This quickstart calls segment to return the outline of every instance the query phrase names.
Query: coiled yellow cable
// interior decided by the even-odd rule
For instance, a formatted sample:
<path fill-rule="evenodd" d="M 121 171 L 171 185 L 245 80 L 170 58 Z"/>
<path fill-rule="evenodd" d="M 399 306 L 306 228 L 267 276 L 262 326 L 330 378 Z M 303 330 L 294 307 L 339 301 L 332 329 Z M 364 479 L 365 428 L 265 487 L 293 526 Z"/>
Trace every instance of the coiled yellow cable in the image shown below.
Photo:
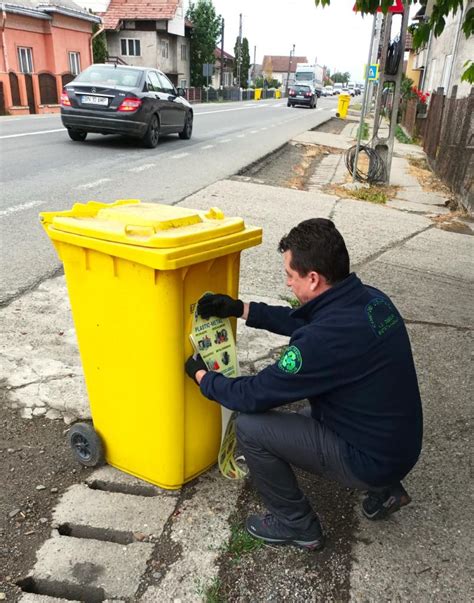
<path fill-rule="evenodd" d="M 218 460 L 219 469 L 222 475 L 228 479 L 235 480 L 244 478 L 248 474 L 248 470 L 237 463 L 243 460 L 243 457 L 235 457 L 237 443 L 235 429 L 235 422 L 237 415 L 234 411 L 228 422 L 223 440 L 219 451 Z"/>

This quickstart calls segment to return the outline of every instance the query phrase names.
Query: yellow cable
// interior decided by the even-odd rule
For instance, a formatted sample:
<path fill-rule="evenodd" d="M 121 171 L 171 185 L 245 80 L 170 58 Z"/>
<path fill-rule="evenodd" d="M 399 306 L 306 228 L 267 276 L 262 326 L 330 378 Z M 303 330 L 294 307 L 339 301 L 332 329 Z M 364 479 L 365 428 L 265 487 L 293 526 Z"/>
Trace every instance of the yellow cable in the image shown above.
<path fill-rule="evenodd" d="M 234 480 L 239 479 L 243 479 L 248 473 L 247 469 L 240 466 L 237 461 L 240 460 L 235 457 L 236 447 L 237 443 L 235 431 L 235 425 L 236 413 L 233 413 L 228 422 L 223 440 L 219 451 L 218 460 L 218 464 L 221 474 L 228 479 Z"/>

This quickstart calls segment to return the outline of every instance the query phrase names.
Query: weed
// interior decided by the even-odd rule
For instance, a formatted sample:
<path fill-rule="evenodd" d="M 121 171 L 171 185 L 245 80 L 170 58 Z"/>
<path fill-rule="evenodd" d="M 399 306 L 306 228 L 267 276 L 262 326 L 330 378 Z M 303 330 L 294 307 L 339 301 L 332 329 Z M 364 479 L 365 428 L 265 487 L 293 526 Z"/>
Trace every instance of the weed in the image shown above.
<path fill-rule="evenodd" d="M 297 308 L 301 305 L 299 301 L 299 300 L 294 297 L 287 296 L 283 295 L 278 296 L 284 301 L 288 302 L 292 308 Z"/>
<path fill-rule="evenodd" d="M 368 124 L 364 121 L 361 128 L 360 127 L 358 128 L 357 132 L 357 136 L 359 136 L 359 130 L 361 129 L 361 139 L 366 140 L 370 139 L 369 138 L 369 128 Z"/>
<path fill-rule="evenodd" d="M 210 583 L 206 583 L 204 580 L 197 578 L 195 581 L 196 593 L 200 599 L 201 599 L 206 603 L 225 603 L 224 599 L 220 593 L 222 585 L 219 577 L 217 576 L 212 579 Z"/>
<path fill-rule="evenodd" d="M 412 155 L 408 155 L 407 159 L 410 165 L 419 169 L 429 170 L 429 167 L 427 161 L 425 157 L 417 157 Z"/>
<path fill-rule="evenodd" d="M 413 140 L 408 136 L 407 136 L 403 130 L 400 125 L 397 125 L 395 132 L 395 136 L 400 143 L 409 144 L 413 144 Z"/>
<path fill-rule="evenodd" d="M 259 549 L 264 545 L 263 541 L 253 538 L 241 525 L 235 524 L 231 526 L 231 535 L 227 550 L 233 557 L 235 562 L 243 555 Z"/>
<path fill-rule="evenodd" d="M 351 191 L 351 196 L 357 199 L 367 201 L 378 204 L 385 204 L 387 200 L 387 196 L 385 192 L 380 189 L 376 187 L 371 187 L 365 188 L 358 189 Z"/>

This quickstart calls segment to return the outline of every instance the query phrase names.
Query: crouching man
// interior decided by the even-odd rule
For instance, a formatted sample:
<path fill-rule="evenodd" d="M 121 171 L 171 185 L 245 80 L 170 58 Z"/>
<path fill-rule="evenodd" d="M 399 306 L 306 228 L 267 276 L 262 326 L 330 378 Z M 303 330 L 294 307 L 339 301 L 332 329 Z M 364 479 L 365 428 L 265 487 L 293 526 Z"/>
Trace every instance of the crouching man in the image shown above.
<path fill-rule="evenodd" d="M 324 537 L 318 516 L 299 487 L 292 466 L 335 480 L 343 486 L 368 491 L 361 508 L 369 520 L 385 518 L 411 501 L 401 482 L 418 460 L 422 442 L 422 409 L 416 374 L 408 335 L 402 318 L 390 299 L 382 292 L 362 283 L 355 273 L 350 273 L 348 253 L 342 236 L 329 219 L 312 219 L 302 222 L 281 239 L 278 249 L 283 255 L 287 284 L 302 305 L 296 309 L 235 300 L 224 294 L 207 295 L 198 302 L 198 313 L 203 317 L 242 317 L 248 326 L 291 337 L 289 345 L 277 362 L 253 376 L 230 378 L 208 370 L 200 357 L 187 359 L 186 373 L 198 383 L 204 396 L 240 413 L 236 423 L 237 439 L 246 459 L 252 479 L 268 510 L 264 516 L 250 515 L 245 524 L 252 536 L 270 543 L 293 544 L 310 549 L 323 547 Z M 306 398 L 310 404 L 307 414 L 276 411 L 271 409 Z"/>

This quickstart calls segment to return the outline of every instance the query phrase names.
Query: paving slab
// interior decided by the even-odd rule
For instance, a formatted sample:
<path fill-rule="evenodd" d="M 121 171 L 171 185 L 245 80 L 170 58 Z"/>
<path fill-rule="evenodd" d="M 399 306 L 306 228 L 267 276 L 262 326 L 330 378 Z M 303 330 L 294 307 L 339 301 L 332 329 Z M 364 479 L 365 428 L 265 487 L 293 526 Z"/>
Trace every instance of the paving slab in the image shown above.
<path fill-rule="evenodd" d="M 29 577 L 39 584 L 49 583 L 69 585 L 76 589 L 84 589 L 85 593 L 92 591 L 106 598 L 133 598 L 138 588 L 141 576 L 145 571 L 147 562 L 153 550 L 153 545 L 146 543 L 132 543 L 125 546 L 113 543 L 87 539 L 67 537 L 56 535 L 45 542 L 37 553 L 37 561 Z"/>
<path fill-rule="evenodd" d="M 432 222 L 425 217 L 401 212 L 379 205 L 353 199 L 341 199 L 338 203 L 333 214 L 333 219 L 337 227 L 341 231 L 350 255 L 352 268 L 356 267 L 373 256 L 400 243 L 405 239 L 432 226 Z"/>
<path fill-rule="evenodd" d="M 336 197 L 322 193 L 313 193 L 233 180 L 225 180 L 205 188 L 182 201 L 180 206 L 207 209 L 212 206 L 219 206 L 227 216 L 242 216 L 249 225 L 264 226 L 263 244 L 243 252 L 240 286 L 241 295 L 247 294 L 269 296 L 275 298 L 288 296 L 288 290 L 284 282 L 284 275 L 281 256 L 277 251 L 279 240 L 297 223 L 305 219 L 317 217 L 329 217 L 336 202 Z"/>
<path fill-rule="evenodd" d="M 179 559 L 168 568 L 160 583 L 149 587 L 141 599 L 141 603 L 154 603 L 164 601 L 198 602 L 204 600 L 204 593 L 218 574 L 217 560 L 230 537 L 231 529 L 229 518 L 234 511 L 243 485 L 243 480 L 226 480 L 215 468 L 193 482 L 192 499 L 184 502 L 179 513 L 174 516 L 171 525 L 170 540 L 180 548 L 181 552 Z"/>
<path fill-rule="evenodd" d="M 421 190 L 406 189 L 402 189 L 397 192 L 396 197 L 398 199 L 404 199 L 408 201 L 420 204 L 433 205 L 437 207 L 441 207 L 445 208 L 445 204 L 447 200 L 447 197 L 433 192 L 429 192 Z"/>
<path fill-rule="evenodd" d="M 473 416 L 470 378 L 462 367 L 466 366 L 472 353 L 472 334 L 449 328 L 427 328 L 421 325 L 411 325 L 409 331 L 414 351 L 424 409 L 424 444 L 420 460 L 404 483 L 413 499 L 413 503 L 385 521 L 370 522 L 362 518 L 359 510 L 359 523 L 353 546 L 353 564 L 351 572 L 351 601 L 363 603 L 370 601 L 473 601 L 472 562 L 474 551 L 472 535 L 472 489 L 470 449 Z"/>
<path fill-rule="evenodd" d="M 109 465 L 105 465 L 95 470 L 84 482 L 92 488 L 108 491 L 147 496 L 152 496 L 165 495 L 169 497 L 177 497 L 180 493 L 180 489 L 174 490 L 166 490 L 117 469 Z"/>
<path fill-rule="evenodd" d="M 79 601 L 70 599 L 66 599 L 54 597 L 32 593 L 26 593 L 20 597 L 20 603 L 82 603 Z M 125 601 L 118 599 L 112 599 L 114 600 L 107 599 L 102 602 L 105 603 L 125 603 Z"/>
<path fill-rule="evenodd" d="M 345 150 L 354 145 L 354 141 L 352 136 L 335 135 L 330 133 L 311 131 L 307 131 L 293 138 L 293 142 L 297 142 L 305 144 L 314 144 L 338 149 Z"/>
<path fill-rule="evenodd" d="M 451 214 L 450 210 L 443 205 L 413 202 L 405 199 L 401 199 L 397 198 L 389 200 L 386 204 L 387 207 L 403 211 L 429 215 L 429 216 L 444 215 Z"/>
<path fill-rule="evenodd" d="M 75 484 L 68 489 L 61 498 L 53 513 L 53 528 L 65 524 L 101 530 L 105 535 L 108 531 L 133 534 L 138 533 L 148 536 L 158 537 L 161 533 L 166 522 L 175 509 L 176 505 L 176 497 L 169 497 L 163 494 L 151 497 L 96 490 L 91 489 L 85 484 Z"/>
<path fill-rule="evenodd" d="M 409 170 L 409 162 L 403 157 L 397 157 L 393 156 L 390 175 L 390 185 L 395 186 L 399 186 L 408 192 L 417 191 L 422 191 L 422 188 L 418 180 Z"/>
<path fill-rule="evenodd" d="M 473 326 L 472 300 L 474 296 L 474 287 L 467 281 L 430 273 L 422 268 L 409 268 L 379 259 L 364 266 L 356 272 L 364 283 L 377 287 L 389 295 L 401 313 L 405 320 L 451 325 L 461 328 L 469 328 Z"/>

